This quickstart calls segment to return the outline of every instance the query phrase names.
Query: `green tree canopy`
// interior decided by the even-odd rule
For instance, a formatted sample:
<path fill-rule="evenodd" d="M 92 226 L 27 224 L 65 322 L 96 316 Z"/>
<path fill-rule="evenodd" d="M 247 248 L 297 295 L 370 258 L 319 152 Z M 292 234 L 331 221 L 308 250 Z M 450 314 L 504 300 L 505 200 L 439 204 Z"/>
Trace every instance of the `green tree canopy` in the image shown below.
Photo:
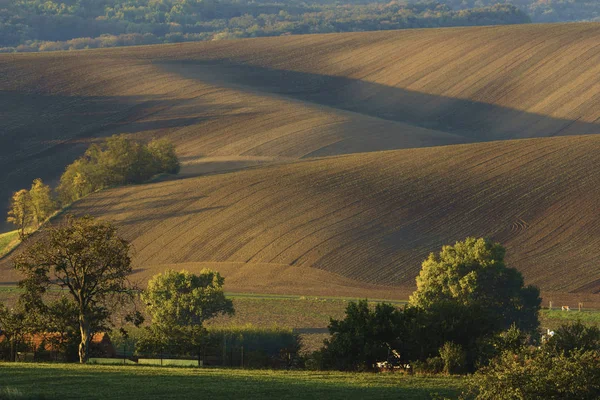
<path fill-rule="evenodd" d="M 444 246 L 438 255 L 431 253 L 423 263 L 421 272 L 417 279 L 417 289 L 410 298 L 411 305 L 427 310 L 431 310 L 449 305 L 464 308 L 468 314 L 485 324 L 486 333 L 493 333 L 508 329 L 513 324 L 523 331 L 533 332 L 539 327 L 538 314 L 541 302 L 538 289 L 533 286 L 525 286 L 521 273 L 515 269 L 507 267 L 504 260 L 505 250 L 501 245 L 482 238 L 477 239 L 470 237 L 452 246 Z"/>
<path fill-rule="evenodd" d="M 329 327 L 331 338 L 325 341 L 322 353 L 322 367 L 340 370 L 372 370 L 376 361 L 385 361 L 395 345 L 395 341 L 403 331 L 404 316 L 402 312 L 390 304 L 380 303 L 371 308 L 366 300 L 361 300 L 357 302 L 349 302 L 344 319 L 339 320 L 331 319 Z"/>
<path fill-rule="evenodd" d="M 141 183 L 160 173 L 179 173 L 179 164 L 174 147 L 167 139 L 163 139 L 152 141 L 148 145 L 129 139 L 124 135 L 113 135 L 102 143 L 91 145 L 82 157 L 76 160 L 66 168 L 60 180 L 58 190 L 62 203 L 70 203 L 96 191 L 112 186 L 135 183 Z"/>
<path fill-rule="evenodd" d="M 76 306 L 80 334 L 79 357 L 82 363 L 87 361 L 90 341 L 95 329 L 110 317 L 109 300 L 128 290 L 127 277 L 132 271 L 129 255 L 129 243 L 117 235 L 116 229 L 111 223 L 99 221 L 89 216 L 78 218 L 68 216 L 61 226 L 49 228 L 40 239 L 29 244 L 26 248 L 15 260 L 15 267 L 26 276 L 20 283 L 31 299 L 40 299 L 51 287 L 66 289 Z"/>
<path fill-rule="evenodd" d="M 600 351 L 577 351 L 569 355 L 563 354 L 554 354 L 543 349 L 524 349 L 517 353 L 505 352 L 492 361 L 490 365 L 479 370 L 468 380 L 468 388 L 461 398 L 465 399 L 492 400 L 510 400 L 549 399 L 594 400 L 600 398 Z"/>
<path fill-rule="evenodd" d="M 205 333 L 204 322 L 215 316 L 234 313 L 232 300 L 226 298 L 223 289 L 224 278 L 217 272 L 205 269 L 196 275 L 186 271 L 177 272 L 170 270 L 156 275 L 149 281 L 147 289 L 142 293 L 142 300 L 146 303 L 148 313 L 151 317 L 152 324 L 149 330 L 149 336 L 141 345 L 142 350 L 154 350 L 158 347 L 169 345 L 170 349 L 182 353 L 195 353 L 199 356 Z"/>
<path fill-rule="evenodd" d="M 16 361 L 16 349 L 17 343 L 21 341 L 27 330 L 27 324 L 26 322 L 27 316 L 24 309 L 19 305 L 13 308 L 10 308 L 0 302 L 0 336 L 4 336 L 1 339 L 8 341 L 10 347 L 9 354 L 9 361 Z"/>
<path fill-rule="evenodd" d="M 202 325 L 204 321 L 220 314 L 230 314 L 234 313 L 232 301 L 226 298 L 223 289 L 224 278 L 217 272 L 205 269 L 196 275 L 184 270 L 179 273 L 171 270 L 156 275 L 150 280 L 146 291 L 142 294 L 142 298 L 147 305 L 147 310 L 151 317 L 153 324 L 165 327 L 180 326 L 195 326 Z"/>

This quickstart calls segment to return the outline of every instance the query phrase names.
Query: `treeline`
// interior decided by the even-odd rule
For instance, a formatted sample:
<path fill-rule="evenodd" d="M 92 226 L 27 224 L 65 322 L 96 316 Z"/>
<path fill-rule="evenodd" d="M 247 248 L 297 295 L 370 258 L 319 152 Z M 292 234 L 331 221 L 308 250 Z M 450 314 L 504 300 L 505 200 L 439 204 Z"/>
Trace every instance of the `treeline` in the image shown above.
<path fill-rule="evenodd" d="M 332 0 L 323 0 L 278 2 L 274 0 L 257 1 L 205 0 L 87 0 L 56 1 L 21 0 L 0 5 L 0 51 L 9 52 L 67 50 L 147 44 L 314 33 L 319 33 L 481 25 L 514 24 L 531 22 L 528 16 L 512 5 L 502 5 L 456 10 L 439 2 L 414 3 L 392 2 L 355 2 L 340 4 Z"/>
<path fill-rule="evenodd" d="M 522 10 L 530 16 L 533 22 L 538 23 L 563 22 L 580 21 L 600 21 L 600 2 L 596 0 L 545 0 L 541 1 L 537 0 L 439 0 L 439 2 L 448 6 L 455 10 L 466 9 L 474 7 L 484 7 L 497 4 L 504 5 L 513 5 Z"/>
<path fill-rule="evenodd" d="M 180 167 L 173 144 L 166 139 L 154 140 L 146 144 L 115 135 L 107 139 L 102 144 L 92 144 L 82 156 L 67 167 L 60 179 L 60 183 L 54 191 L 40 179 L 35 179 L 30 189 L 23 189 L 13 193 L 7 220 L 18 228 L 21 240 L 25 237 L 28 231 L 36 229 L 59 209 L 91 193 L 108 187 L 143 182 L 158 174 L 164 173 L 175 174 L 179 172 Z"/>

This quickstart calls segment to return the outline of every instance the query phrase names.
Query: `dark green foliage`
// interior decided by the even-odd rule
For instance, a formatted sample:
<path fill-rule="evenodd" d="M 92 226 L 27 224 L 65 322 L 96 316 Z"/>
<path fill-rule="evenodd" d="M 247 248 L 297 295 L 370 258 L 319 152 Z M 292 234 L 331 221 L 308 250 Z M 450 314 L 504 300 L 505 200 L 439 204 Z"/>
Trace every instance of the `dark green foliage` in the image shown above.
<path fill-rule="evenodd" d="M 516 269 L 506 267 L 504 261 L 505 249 L 500 245 L 484 239 L 467 238 L 464 242 L 458 242 L 453 246 L 444 246 L 439 255 L 431 254 L 425 262 L 417 281 L 417 289 L 411 297 L 410 304 L 422 310 L 424 316 L 422 325 L 428 328 L 423 334 L 429 336 L 430 347 L 428 351 L 431 355 L 431 346 L 438 348 L 448 341 L 461 345 L 468 353 L 467 359 L 470 371 L 474 369 L 476 364 L 478 348 L 482 341 L 514 326 L 526 333 L 535 334 L 539 325 L 538 315 L 541 301 L 538 288 L 530 286 L 524 287 L 523 277 Z"/>
<path fill-rule="evenodd" d="M 217 272 L 205 269 L 197 275 L 186 271 L 176 272 L 171 270 L 155 275 L 148 283 L 148 287 L 141 296 L 152 319 L 152 324 L 146 330 L 146 334 L 140 343 L 140 349 L 146 351 L 156 351 L 167 348 L 174 354 L 194 354 L 199 357 L 207 346 L 211 345 L 210 340 L 203 325 L 205 321 L 219 315 L 234 314 L 232 301 L 226 298 L 223 290 L 224 278 Z"/>
<path fill-rule="evenodd" d="M 180 165 L 176 155 L 174 146 L 168 139 L 160 139 L 158 140 L 154 140 L 149 143 L 147 147 L 151 158 L 154 164 L 152 168 L 156 171 L 172 174 L 177 174 L 180 170 Z"/>
<path fill-rule="evenodd" d="M 89 345 L 92 335 L 107 321 L 110 314 L 110 306 L 122 295 L 127 295 L 129 286 L 127 279 L 132 270 L 129 254 L 129 243 L 117 235 L 116 228 L 110 223 L 99 221 L 89 216 L 78 218 L 68 216 L 61 226 L 49 227 L 42 239 L 30 244 L 14 260 L 15 267 L 25 276 L 19 284 L 25 291 L 28 306 L 33 308 L 43 303 L 43 295 L 53 288 L 65 290 L 69 299 L 58 302 L 48 308 L 56 313 L 65 313 L 66 326 L 69 318 L 75 318 L 70 313 L 76 310 L 80 339 L 79 357 L 81 363 L 86 362 L 89 354 Z M 54 318 L 53 322 L 62 326 L 64 323 Z"/>
<path fill-rule="evenodd" d="M 249 368 L 278 368 L 298 366 L 300 359 L 298 353 L 301 346 L 299 335 L 293 333 L 291 329 L 273 328 L 258 328 L 251 326 L 242 327 L 211 328 L 203 330 L 200 343 L 193 343 L 193 337 L 176 337 L 152 336 L 152 330 L 146 329 L 141 330 L 141 335 L 134 338 L 136 355 L 153 358 L 161 356 L 165 358 L 197 358 L 201 360 L 207 365 L 232 366 L 243 366 Z"/>
<path fill-rule="evenodd" d="M 347 307 L 345 319 L 341 320 L 332 319 L 329 328 L 331 339 L 325 341 L 325 346 L 319 356 L 323 368 L 353 371 L 372 370 L 376 361 L 385 361 L 401 330 L 402 318 L 402 313 L 390 304 L 380 303 L 371 309 L 366 299 L 358 302 L 350 302 Z"/>
<path fill-rule="evenodd" d="M 505 333 L 501 338 L 504 348 L 499 351 L 499 355 L 490 362 L 489 366 L 483 367 L 471 378 L 466 398 L 484 399 L 579 399 L 583 400 L 600 398 L 600 330 L 596 327 L 588 327 L 577 322 L 564 325 L 558 328 L 553 336 L 544 341 L 540 347 L 525 347 L 522 333 L 514 328 Z"/>
<path fill-rule="evenodd" d="M 23 342 L 23 335 L 27 332 L 28 328 L 26 318 L 27 316 L 23 307 L 19 306 L 11 309 L 0 302 L 0 341 L 2 344 L 0 347 L 0 351 L 2 354 L 2 359 L 12 361 L 16 360 L 17 347 Z"/>
<path fill-rule="evenodd" d="M 282 2 L 263 0 L 258 1 L 240 0 L 97 0 L 93 2 L 86 0 L 61 1 L 57 0 L 18 0 L 5 5 L 0 4 L 0 51 L 39 51 L 64 50 L 146 44 L 294 34 L 321 33 L 454 26 L 510 24 L 531 22 L 527 15 L 510 4 L 497 5 L 493 2 L 487 2 L 489 7 L 458 10 L 436 2 L 411 3 L 364 1 L 353 1 L 348 4 L 340 4 L 333 0 L 312 0 L 308 2 L 293 0 Z"/>
<path fill-rule="evenodd" d="M 345 319 L 338 321 L 332 320 L 329 329 L 332 337 L 316 358 L 326 368 L 349 370 L 367 370 L 372 368 L 376 361 L 385 361 L 389 351 L 394 350 L 400 354 L 402 363 L 419 361 L 418 368 L 426 372 L 438 369 L 434 362 L 437 355 L 441 356 L 444 371 L 451 374 L 476 370 L 504 350 L 519 350 L 530 337 L 536 336 L 539 324 L 537 315 L 540 307 L 539 291 L 533 287 L 524 287 L 522 275 L 515 269 L 506 267 L 504 263 L 504 247 L 482 239 L 467 238 L 464 242 L 458 242 L 453 246 L 444 246 L 439 256 L 432 254 L 423 264 L 423 268 L 417 280 L 417 289 L 411 297 L 410 304 L 400 311 L 389 305 L 379 304 L 371 311 L 366 300 L 348 305 Z"/>
<path fill-rule="evenodd" d="M 600 351 L 600 329 L 596 326 L 586 326 L 580 322 L 576 322 L 563 325 L 556 329 L 555 334 L 546 340 L 544 347 L 546 350 L 554 354 L 564 354 L 568 356 L 577 351 Z"/>
<path fill-rule="evenodd" d="M 160 173 L 177 173 L 179 169 L 179 163 L 173 146 L 168 140 L 164 139 L 153 141 L 147 145 L 128 139 L 124 135 L 119 136 L 115 135 L 109 138 L 100 145 L 93 145 L 89 147 L 83 156 L 67 167 L 60 180 L 60 184 L 57 190 L 63 203 L 70 203 L 98 190 L 113 186 L 143 182 Z"/>

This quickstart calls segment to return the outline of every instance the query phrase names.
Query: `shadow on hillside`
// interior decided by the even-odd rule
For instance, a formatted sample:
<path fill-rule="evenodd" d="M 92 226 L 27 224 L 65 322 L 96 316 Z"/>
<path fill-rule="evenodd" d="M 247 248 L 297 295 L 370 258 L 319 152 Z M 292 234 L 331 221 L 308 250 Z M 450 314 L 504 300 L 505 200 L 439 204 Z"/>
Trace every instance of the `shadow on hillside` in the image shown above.
<path fill-rule="evenodd" d="M 117 133 L 128 133 L 146 139 L 157 134 L 163 135 L 216 118 L 232 118 L 224 115 L 233 110 L 240 111 L 232 104 L 220 105 L 217 110 L 195 102 L 193 106 L 186 105 L 186 99 L 167 99 L 160 96 L 69 96 L 0 90 L 0 167 L 4 172 L 0 178 L 0 210 L 6 210 L 11 193 L 28 185 L 35 178 L 40 178 L 49 183 L 55 183 L 66 166 L 83 153 L 89 142 Z M 468 141 L 481 141 L 527 137 L 600 133 L 600 123 L 589 123 L 549 117 L 483 103 L 425 94 L 359 80 L 244 65 L 223 60 L 218 62 L 178 61 L 162 62 L 164 68 L 190 79 L 210 80 L 236 86 L 240 90 L 257 90 L 394 121 L 398 121 L 460 135 Z M 449 144 L 442 140 L 422 144 L 427 146 Z M 152 119 L 165 110 L 171 110 L 161 119 Z M 0 229 L 7 229 L 3 218 L 0 223 Z M 365 151 L 372 150 L 365 138 Z M 323 153 L 317 152 L 310 155 L 318 156 Z"/>
<path fill-rule="evenodd" d="M 164 99 L 160 96 L 72 96 L 45 94 L 0 90 L 0 169 L 4 171 L 0 178 L 0 210 L 4 213 L 8 206 L 9 198 L 13 192 L 29 185 L 34 178 L 42 178 L 46 183 L 55 184 L 66 166 L 82 155 L 89 144 L 102 138 L 121 133 L 130 134 L 142 139 L 147 139 L 168 134 L 182 128 L 196 125 L 221 115 L 213 115 L 214 111 L 206 107 L 195 107 L 190 110 L 185 108 L 185 100 Z M 236 108 L 225 104 L 218 112 L 227 112 Z M 3 217 L 0 221 L 0 230 L 9 230 Z M 156 114 L 166 110 L 172 111 L 158 119 L 154 119 Z"/>
<path fill-rule="evenodd" d="M 164 62 L 162 66 L 172 72 L 176 72 L 187 78 L 203 80 L 212 80 L 226 85 L 233 84 L 266 92 L 380 118 L 407 123 L 425 128 L 437 130 L 460 135 L 473 141 L 482 141 L 512 139 L 517 138 L 600 133 L 600 121 L 592 123 L 550 117 L 486 103 L 427 94 L 354 79 L 285 70 L 280 70 L 235 63 L 228 60 L 208 61 L 188 61 Z"/>

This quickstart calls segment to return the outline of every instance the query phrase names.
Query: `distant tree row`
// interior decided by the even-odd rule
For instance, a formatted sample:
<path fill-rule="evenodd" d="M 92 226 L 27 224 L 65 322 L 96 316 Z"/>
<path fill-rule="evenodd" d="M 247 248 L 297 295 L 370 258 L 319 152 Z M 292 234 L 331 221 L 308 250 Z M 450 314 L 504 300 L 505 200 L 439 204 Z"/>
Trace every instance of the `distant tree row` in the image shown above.
<path fill-rule="evenodd" d="M 30 189 L 23 189 L 13 193 L 7 220 L 16 226 L 22 240 L 26 235 L 28 230 L 36 229 L 61 207 L 69 204 L 89 194 L 107 187 L 143 182 L 160 173 L 177 174 L 180 167 L 173 144 L 166 139 L 158 139 L 145 144 L 127 139 L 124 135 L 107 138 L 103 143 L 91 145 L 83 156 L 68 166 L 60 179 L 60 183 L 54 193 L 49 186 L 43 183 L 41 179 L 35 179 Z"/>
<path fill-rule="evenodd" d="M 333 0 L 292 0 L 284 3 L 272 0 L 255 1 L 245 0 L 99 0 L 92 2 L 85 0 L 63 1 L 19 0 L 0 7 L 0 52 L 66 50 L 146 44 L 297 34 L 384 30 L 414 28 L 531 23 L 527 15 L 510 4 L 462 9 L 453 9 L 442 2 L 413 3 L 357 1 L 341 4 Z"/>
<path fill-rule="evenodd" d="M 600 21 L 600 3 L 596 0 L 438 0 L 440 3 L 448 6 L 455 10 L 468 9 L 475 7 L 484 7 L 494 5 L 504 5 L 509 4 L 517 7 L 529 15 L 534 23 L 566 22 L 577 21 Z"/>

